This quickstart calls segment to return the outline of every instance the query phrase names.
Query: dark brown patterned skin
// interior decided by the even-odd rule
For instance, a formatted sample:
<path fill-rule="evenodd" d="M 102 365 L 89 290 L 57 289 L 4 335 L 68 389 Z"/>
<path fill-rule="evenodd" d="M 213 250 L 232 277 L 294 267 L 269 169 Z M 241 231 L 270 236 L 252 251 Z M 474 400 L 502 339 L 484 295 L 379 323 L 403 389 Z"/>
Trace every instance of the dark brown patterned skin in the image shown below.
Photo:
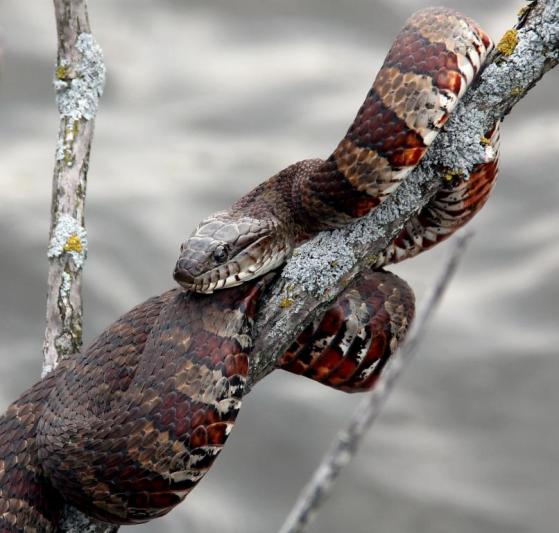
<path fill-rule="evenodd" d="M 256 302 L 263 283 L 258 281 L 209 298 L 175 289 L 137 306 L 112 325 L 81 355 L 65 362 L 50 376 L 21 397 L 0 420 L 0 531 L 30 531 L 33 526 L 39 531 L 52 531 L 59 516 L 62 498 L 93 516 L 112 523 L 137 523 L 163 515 L 183 499 L 211 465 L 224 444 L 237 415 L 248 369 L 248 351 L 251 345 L 249 333 Z"/>
<path fill-rule="evenodd" d="M 0 418 L 0 533 L 56 531 L 64 500 L 100 520 L 121 524 L 139 523 L 163 515 L 183 500 L 210 467 L 227 439 L 241 403 L 252 343 L 250 332 L 258 298 L 269 277 L 255 279 L 282 264 L 294 247 L 321 229 L 338 227 L 368 213 L 393 191 L 418 162 L 481 66 L 492 43 L 473 21 L 447 8 L 432 8 L 415 14 L 398 35 L 364 103 L 344 138 L 328 160 L 305 160 L 283 170 L 240 199 L 231 209 L 204 220 L 183 248 L 174 274 L 177 281 L 190 291 L 172 290 L 138 305 L 113 324 L 84 352 L 62 363 L 54 372 L 23 394 Z M 405 282 L 389 272 L 376 270 L 361 274 L 320 318 L 307 327 L 277 363 L 277 367 L 347 392 L 370 390 L 406 332 L 414 312 L 414 294 Z M 446 238 L 471 219 L 486 201 L 497 175 L 498 127 L 488 134 L 488 162 L 475 168 L 468 180 L 450 180 L 423 210 L 411 219 L 377 260 L 376 268 L 414 256 Z M 198 294 L 232 286 L 209 296 Z"/>
<path fill-rule="evenodd" d="M 62 375 L 50 396 L 37 430 L 38 457 L 44 471 L 66 500 L 100 519 L 115 523 L 136 523 L 165 514 L 185 497 L 211 465 L 224 444 L 238 413 L 248 369 L 248 352 L 252 342 L 248 333 L 262 282 L 245 285 L 211 299 L 175 289 L 127 316 L 122 327 L 113 328 L 99 340 Z M 91 387 L 74 376 L 93 376 L 101 371 L 105 381 L 92 379 Z M 140 356 L 131 352 L 138 346 L 144 346 Z M 146 308 L 153 315 L 146 322 Z M 147 324 L 151 329 L 146 336 Z"/>
<path fill-rule="evenodd" d="M 44 411 L 44 407 L 54 383 L 62 370 L 62 366 L 31 388 L 9 407 L 6 413 L 0 417 L 0 532 L 5 533 L 24 531 L 49 532 L 53 530 L 60 517 L 62 508 L 62 499 L 44 475 L 37 459 L 36 426 Z"/>

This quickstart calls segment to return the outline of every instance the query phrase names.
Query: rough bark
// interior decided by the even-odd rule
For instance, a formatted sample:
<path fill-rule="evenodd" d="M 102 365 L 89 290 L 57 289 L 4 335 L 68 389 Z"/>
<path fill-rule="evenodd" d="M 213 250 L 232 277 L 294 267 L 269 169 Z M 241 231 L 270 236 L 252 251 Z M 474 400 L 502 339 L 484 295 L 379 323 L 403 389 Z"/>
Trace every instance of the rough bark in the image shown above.
<path fill-rule="evenodd" d="M 50 237 L 47 256 L 49 261 L 46 324 L 44 345 L 43 376 L 56 367 L 60 359 L 76 353 L 82 348 L 82 310 L 81 289 L 82 267 L 87 254 L 87 234 L 85 230 L 84 214 L 87 174 L 94 127 L 94 119 L 105 82 L 105 68 L 101 50 L 92 36 L 88 19 L 87 6 L 85 0 L 54 0 L 58 42 L 58 51 L 54 79 L 60 122 L 56 149 L 52 196 Z M 102 532 L 117 531 L 114 527 L 95 523 L 71 508 L 67 508 L 61 531 L 79 531 Z"/>
<path fill-rule="evenodd" d="M 487 156 L 483 141 L 485 134 L 511 111 L 514 106 L 559 60 L 559 0 L 540 0 L 529 3 L 522 11 L 516 26 L 507 32 L 489 59 L 485 70 L 464 97 L 418 167 L 393 194 L 368 216 L 342 229 L 331 232 L 323 232 L 299 248 L 283 270 L 281 277 L 270 290 L 257 317 L 254 349 L 250 367 L 249 385 L 253 385 L 273 370 L 277 359 L 288 347 L 294 337 L 338 296 L 351 279 L 374 262 L 375 258 L 398 233 L 408 218 L 424 206 L 442 184 L 441 176 L 450 173 L 467 176 L 475 165 L 485 161 Z"/>
<path fill-rule="evenodd" d="M 65 0 L 54 0 L 58 37 L 58 53 L 54 84 L 56 89 L 60 121 L 53 181 L 50 238 L 48 250 L 49 265 L 47 307 L 47 320 L 44 347 L 44 375 L 57 365 L 59 359 L 79 351 L 82 343 L 81 326 L 82 311 L 81 300 L 81 278 L 82 268 L 87 252 L 87 237 L 84 225 L 84 210 L 87 172 L 97 104 L 103 89 L 105 72 L 101 51 L 90 33 L 85 2 Z"/>

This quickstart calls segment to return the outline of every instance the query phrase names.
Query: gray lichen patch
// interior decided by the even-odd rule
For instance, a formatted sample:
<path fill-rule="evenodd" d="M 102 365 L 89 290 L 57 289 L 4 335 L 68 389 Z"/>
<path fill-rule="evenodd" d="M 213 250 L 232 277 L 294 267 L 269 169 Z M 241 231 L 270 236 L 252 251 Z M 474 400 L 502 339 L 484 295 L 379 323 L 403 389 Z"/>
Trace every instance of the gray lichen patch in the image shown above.
<path fill-rule="evenodd" d="M 318 296 L 336 284 L 343 276 L 352 271 L 365 256 L 369 256 L 372 243 L 388 244 L 391 226 L 400 226 L 428 200 L 423 197 L 421 185 L 431 179 L 430 173 L 420 168 L 414 172 L 414 179 L 408 179 L 386 200 L 373 210 L 370 214 L 339 230 L 321 232 L 315 238 L 299 247 L 287 263 L 282 273 L 282 277 L 294 285 L 301 287 L 305 292 Z M 379 254 L 382 249 L 376 250 Z"/>
<path fill-rule="evenodd" d="M 293 316 L 297 316 L 302 313 L 307 317 L 309 311 L 303 302 L 304 298 L 292 301 L 294 302 L 287 308 L 282 310 L 282 312 L 275 316 L 272 327 L 266 327 L 266 339 L 272 341 L 276 347 L 281 346 L 281 349 L 277 355 L 279 356 L 281 352 L 285 350 L 289 346 L 284 346 L 287 339 L 294 338 L 293 331 Z M 265 357 L 262 361 L 259 360 L 253 361 L 257 364 L 251 364 L 251 368 L 250 372 L 251 376 L 248 381 L 249 388 L 255 377 L 259 374 L 260 370 L 258 367 L 261 361 L 267 366 Z M 271 296 L 270 302 L 273 307 L 279 307 L 279 303 L 283 297 L 281 292 Z M 258 329 L 262 329 L 263 324 L 259 324 Z"/>
<path fill-rule="evenodd" d="M 63 162 L 66 166 L 71 167 L 74 163 L 75 159 L 74 150 L 74 142 L 78 136 L 79 126 L 79 121 L 68 117 L 63 117 L 62 121 L 63 127 L 63 131 L 57 142 L 56 149 L 56 161 Z"/>
<path fill-rule="evenodd" d="M 559 0 L 549 0 L 544 11 L 541 22 L 539 21 L 535 24 L 533 30 L 541 41 L 549 48 L 549 52 L 559 59 Z"/>
<path fill-rule="evenodd" d="M 518 100 L 545 72 L 547 63 L 551 69 L 550 60 L 559 61 L 559 0 L 547 1 L 543 16 L 534 24 L 530 24 L 518 30 L 515 35 L 517 41 L 510 55 L 502 61 L 498 61 L 488 66 L 483 75 L 483 81 L 475 95 L 475 99 L 479 106 L 490 111 L 490 115 L 502 115 L 503 106 L 512 107 L 513 102 L 502 95 L 510 95 Z"/>
<path fill-rule="evenodd" d="M 480 144 L 479 140 L 487 131 L 488 127 L 486 114 L 463 104 L 459 103 L 444 129 L 447 135 L 439 135 L 435 140 L 429 152 L 430 164 L 433 169 L 448 169 L 467 177 L 476 165 L 485 162 L 486 156 L 484 147 Z"/>
<path fill-rule="evenodd" d="M 507 62 L 497 62 L 490 65 L 487 69 L 484 78 L 484 82 L 480 88 L 485 98 L 485 102 L 488 107 L 502 105 L 502 99 L 496 91 L 498 88 L 510 95 L 520 95 L 532 83 L 536 73 L 541 71 L 544 60 L 540 51 L 536 51 L 529 30 L 518 31 L 519 41 L 512 55 L 507 58 Z"/>
<path fill-rule="evenodd" d="M 62 334 L 56 337 L 55 341 L 55 345 L 57 352 L 60 356 L 66 356 L 72 354 L 74 350 L 74 345 L 72 336 L 71 332 L 63 332 Z"/>
<path fill-rule="evenodd" d="M 56 160 L 57 161 L 61 161 L 65 159 L 67 149 L 66 148 L 66 143 L 64 138 L 60 138 L 57 140 L 55 156 Z"/>
<path fill-rule="evenodd" d="M 63 299 L 68 299 L 71 287 L 71 275 L 67 272 L 66 271 L 62 273 L 62 280 L 59 291 L 60 295 Z"/>
<path fill-rule="evenodd" d="M 544 71 L 545 62 L 550 58 L 559 59 L 559 18 L 556 14 L 559 10 L 559 0 L 552 0 L 546 7 L 548 14 L 543 17 L 543 22 L 534 27 L 526 27 L 514 32 L 514 46 L 509 46 L 509 52 L 504 60 L 491 63 L 482 74 L 481 82 L 474 92 L 468 92 L 452 114 L 444 129 L 447 135 L 440 135 L 433 144 L 429 152 L 429 163 L 434 167 L 451 169 L 462 172 L 465 176 L 469 175 L 475 165 L 491 160 L 491 152 L 478 140 L 489 131 L 510 107 L 513 101 L 522 97 Z"/>
<path fill-rule="evenodd" d="M 312 294 L 320 294 L 325 290 L 333 285 L 354 266 L 356 259 L 352 250 L 348 245 L 345 232 L 340 230 L 329 232 L 322 232 L 313 239 L 299 247 L 297 252 L 286 265 L 281 276 L 290 281 L 295 282 L 305 291 Z"/>
<path fill-rule="evenodd" d="M 107 524 L 97 522 L 83 514 L 73 507 L 66 505 L 61 523 L 59 526 L 59 531 L 66 533 L 113 533 L 118 530 L 118 526 Z"/>
<path fill-rule="evenodd" d="M 57 102 L 59 111 L 62 116 L 69 117 L 75 120 L 83 119 L 90 120 L 94 118 L 99 104 L 99 99 L 103 92 L 105 83 L 106 69 L 104 64 L 102 50 L 90 33 L 82 33 L 77 37 L 76 48 L 80 54 L 79 62 L 75 65 L 71 65 L 66 61 L 62 61 L 56 66 L 54 83 L 57 94 Z M 74 76 L 70 79 L 66 77 L 71 69 Z"/>
<path fill-rule="evenodd" d="M 43 378 L 45 377 L 54 369 L 56 365 L 49 363 L 45 362 L 43 365 L 41 373 L 41 378 Z"/>
<path fill-rule="evenodd" d="M 47 255 L 50 258 L 60 257 L 63 253 L 67 253 L 71 256 L 76 267 L 80 270 L 87 255 L 87 234 L 85 228 L 74 218 L 68 215 L 60 215 L 49 244 Z"/>

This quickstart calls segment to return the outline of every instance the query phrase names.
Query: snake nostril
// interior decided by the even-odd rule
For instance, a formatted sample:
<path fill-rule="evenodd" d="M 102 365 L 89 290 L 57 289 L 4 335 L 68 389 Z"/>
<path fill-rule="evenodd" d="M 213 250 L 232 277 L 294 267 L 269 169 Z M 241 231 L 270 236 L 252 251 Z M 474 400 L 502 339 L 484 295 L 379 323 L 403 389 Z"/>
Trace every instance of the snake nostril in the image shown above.
<path fill-rule="evenodd" d="M 178 282 L 182 284 L 182 283 L 193 284 L 194 282 L 194 276 L 191 275 L 185 267 L 183 262 L 179 260 L 176 265 L 173 275 L 174 279 Z"/>

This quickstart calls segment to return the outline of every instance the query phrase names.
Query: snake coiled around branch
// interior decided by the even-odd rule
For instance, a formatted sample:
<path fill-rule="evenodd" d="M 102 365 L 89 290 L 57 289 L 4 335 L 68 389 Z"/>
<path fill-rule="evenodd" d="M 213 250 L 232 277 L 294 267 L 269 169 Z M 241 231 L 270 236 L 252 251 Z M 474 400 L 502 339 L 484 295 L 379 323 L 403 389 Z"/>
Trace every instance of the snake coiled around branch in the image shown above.
<path fill-rule="evenodd" d="M 64 502 L 71 503 L 92 517 L 116 524 L 139 523 L 163 515 L 181 502 L 208 470 L 229 436 L 242 400 L 252 343 L 251 328 L 259 298 L 271 276 L 261 276 L 281 266 L 297 245 L 324 229 L 339 227 L 366 214 L 382 202 L 415 167 L 480 69 L 493 43 L 474 21 L 447 8 L 430 8 L 414 14 L 400 32 L 351 127 L 329 158 L 301 161 L 276 174 L 236 202 L 230 210 L 205 218 L 182 247 L 174 275 L 181 286 L 140 304 L 107 328 L 88 349 L 68 360 L 17 399 L 0 419 L 0 532 L 56 531 Z M 496 179 L 499 131 L 497 126 L 487 133 L 488 162 L 478 165 L 467 179 L 448 179 L 426 207 L 412 217 L 394 240 L 379 257 L 374 269 L 359 276 L 324 314 L 305 329 L 277 363 L 278 367 L 350 393 L 370 389 L 407 329 L 414 312 L 414 294 L 405 282 L 381 267 L 414 256 L 445 239 L 474 216 L 484 204 Z"/>

